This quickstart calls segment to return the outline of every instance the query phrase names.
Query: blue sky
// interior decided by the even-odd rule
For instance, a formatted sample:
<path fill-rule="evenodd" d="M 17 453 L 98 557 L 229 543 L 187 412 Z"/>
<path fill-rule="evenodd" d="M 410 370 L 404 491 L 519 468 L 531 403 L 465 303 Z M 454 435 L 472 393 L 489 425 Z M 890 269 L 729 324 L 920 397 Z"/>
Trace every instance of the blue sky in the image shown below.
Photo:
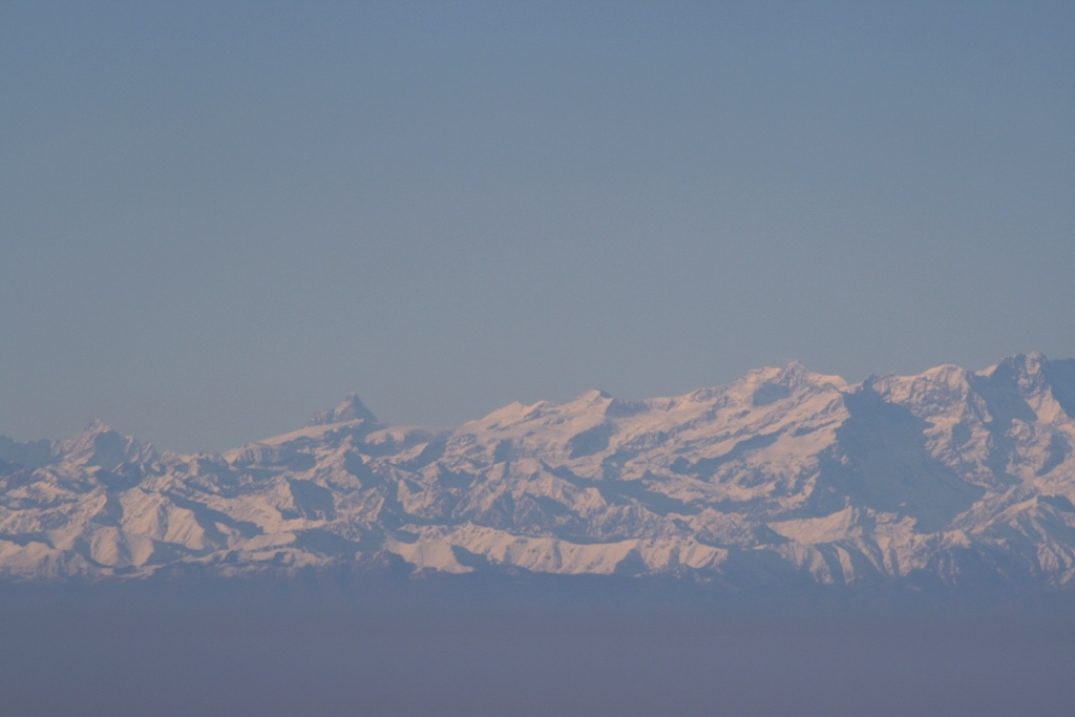
<path fill-rule="evenodd" d="M 387 422 L 449 424 L 472 419 L 513 400 L 567 399 L 594 385 L 624 397 L 667 395 L 731 381 L 750 368 L 799 360 L 814 370 L 860 380 L 870 373 L 913 373 L 946 361 L 979 368 L 1014 353 L 1039 349 L 1056 358 L 1075 356 L 1075 7 L 1070 3 L 24 3 L 0 4 L 0 434 L 23 438 L 71 436 L 94 416 L 168 449 L 218 449 L 291 429 L 353 389 Z"/>

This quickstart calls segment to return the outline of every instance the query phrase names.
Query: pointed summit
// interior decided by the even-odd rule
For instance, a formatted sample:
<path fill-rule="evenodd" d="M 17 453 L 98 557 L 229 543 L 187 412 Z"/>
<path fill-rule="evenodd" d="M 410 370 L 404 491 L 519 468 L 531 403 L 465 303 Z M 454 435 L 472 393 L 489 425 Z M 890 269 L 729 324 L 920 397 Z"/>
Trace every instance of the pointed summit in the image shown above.
<path fill-rule="evenodd" d="M 151 444 L 143 444 L 131 437 L 121 435 L 99 418 L 94 418 L 76 437 L 58 442 L 59 453 L 66 459 L 84 465 L 99 466 L 110 469 L 125 463 L 135 463 L 153 460 L 157 457 L 157 452 Z"/>
<path fill-rule="evenodd" d="M 613 398 L 610 394 L 600 389 L 595 388 L 591 388 L 576 398 L 575 401 L 591 403 L 607 400 Z"/>
<path fill-rule="evenodd" d="M 76 438 L 92 438 L 101 434 L 113 432 L 112 427 L 106 423 L 102 418 L 92 418 L 85 426 Z"/>
<path fill-rule="evenodd" d="M 1044 371 L 1049 370 L 1045 367 L 1050 363 L 1042 352 L 1030 352 L 1007 357 L 997 364 L 975 374 L 996 381 L 1005 381 L 1026 384 L 1040 383 Z"/>
<path fill-rule="evenodd" d="M 360 420 L 376 423 L 376 417 L 360 400 L 356 393 L 352 392 L 347 395 L 341 403 L 337 405 L 335 409 L 325 409 L 318 412 L 308 421 L 307 426 L 327 425 L 337 423 Z"/>
<path fill-rule="evenodd" d="M 96 453 L 99 446 L 111 445 L 114 449 L 124 443 L 124 439 L 100 418 L 93 418 L 75 437 L 61 441 L 61 448 L 62 452 L 77 459 L 92 460 Z M 122 453 L 122 448 L 117 449 Z"/>

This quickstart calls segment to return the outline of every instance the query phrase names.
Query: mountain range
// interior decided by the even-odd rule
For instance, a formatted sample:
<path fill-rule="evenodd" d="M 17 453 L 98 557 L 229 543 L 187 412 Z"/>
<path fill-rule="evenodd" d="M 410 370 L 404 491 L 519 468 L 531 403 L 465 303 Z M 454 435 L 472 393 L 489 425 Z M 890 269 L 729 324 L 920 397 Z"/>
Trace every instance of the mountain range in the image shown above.
<path fill-rule="evenodd" d="M 164 453 L 95 421 L 72 440 L 22 442 L 0 437 L 0 579 L 17 582 L 65 579 L 114 580 L 186 575 L 233 577 L 341 569 L 361 575 L 381 572 L 664 576 L 733 589 L 751 585 L 817 584 L 833 586 L 1026 586 L 1049 591 L 1071 589 L 1075 570 L 1075 362 L 1027 353 L 977 372 L 946 364 L 913 376 L 872 376 L 859 384 L 811 372 L 798 364 L 754 370 L 732 384 L 668 398 L 623 400 L 594 389 L 567 403 L 512 404 L 455 428 L 383 426 L 354 394 L 297 430 L 220 453 Z"/>

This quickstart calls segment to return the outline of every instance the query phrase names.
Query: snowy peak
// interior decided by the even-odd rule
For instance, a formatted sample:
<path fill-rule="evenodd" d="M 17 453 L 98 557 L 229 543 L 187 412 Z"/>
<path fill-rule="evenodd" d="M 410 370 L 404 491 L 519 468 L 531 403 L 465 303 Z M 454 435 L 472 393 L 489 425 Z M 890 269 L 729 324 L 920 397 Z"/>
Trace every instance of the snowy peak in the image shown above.
<path fill-rule="evenodd" d="M 765 406 L 788 398 L 799 392 L 806 391 L 811 392 L 831 390 L 845 390 L 848 386 L 846 381 L 838 376 L 825 375 L 809 372 L 800 362 L 794 361 L 783 367 L 768 367 L 751 371 L 742 379 L 727 387 L 733 396 L 749 396 L 750 403 L 755 407 Z M 711 392 L 720 390 L 711 388 Z"/>
<path fill-rule="evenodd" d="M 60 442 L 57 451 L 64 459 L 80 465 L 95 466 L 110 469 L 129 463 L 139 463 L 155 459 L 158 455 L 152 445 L 139 443 L 132 437 L 120 435 L 100 419 L 94 419 L 73 439 Z"/>
<path fill-rule="evenodd" d="M 372 423 L 377 423 L 375 416 L 362 402 L 356 393 L 349 393 L 340 404 L 333 409 L 324 409 L 315 414 L 308 422 L 306 426 L 318 426 L 351 421 L 362 420 Z"/>
<path fill-rule="evenodd" d="M 574 403 L 582 403 L 590 405 L 604 403 L 612 399 L 612 396 L 603 390 L 593 388 L 586 391 L 575 399 Z"/>
<path fill-rule="evenodd" d="M 1041 353 L 1030 353 L 1010 357 L 997 364 L 988 375 L 981 377 L 998 384 L 1012 385 L 1022 392 L 1030 392 L 1042 388 L 1046 381 L 1044 367 L 1048 362 Z"/>

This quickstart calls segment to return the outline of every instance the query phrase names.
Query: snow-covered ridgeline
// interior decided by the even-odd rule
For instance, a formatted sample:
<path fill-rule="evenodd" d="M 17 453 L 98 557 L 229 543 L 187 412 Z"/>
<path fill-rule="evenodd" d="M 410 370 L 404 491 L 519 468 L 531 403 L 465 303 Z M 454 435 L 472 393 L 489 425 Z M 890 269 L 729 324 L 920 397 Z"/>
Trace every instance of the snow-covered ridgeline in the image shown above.
<path fill-rule="evenodd" d="M 454 572 L 493 570 L 609 574 L 678 574 L 734 586 L 740 581 L 802 580 L 851 585 L 923 580 L 953 584 L 980 579 L 1059 588 L 1072 583 L 1075 569 L 1075 360 L 1054 361 L 1032 354 L 1013 357 L 981 372 L 943 365 L 912 377 L 885 376 L 850 385 L 838 377 L 813 374 L 797 364 L 753 371 L 731 385 L 671 397 L 629 402 L 593 390 L 568 403 L 512 404 L 458 428 L 440 430 L 382 426 L 355 396 L 317 415 L 305 428 L 219 454 L 162 454 L 97 422 L 71 441 L 21 443 L 0 438 L 0 575 L 12 578 L 147 576 L 161 570 L 192 569 L 227 575 L 345 565 L 361 570 L 387 566 Z"/>

